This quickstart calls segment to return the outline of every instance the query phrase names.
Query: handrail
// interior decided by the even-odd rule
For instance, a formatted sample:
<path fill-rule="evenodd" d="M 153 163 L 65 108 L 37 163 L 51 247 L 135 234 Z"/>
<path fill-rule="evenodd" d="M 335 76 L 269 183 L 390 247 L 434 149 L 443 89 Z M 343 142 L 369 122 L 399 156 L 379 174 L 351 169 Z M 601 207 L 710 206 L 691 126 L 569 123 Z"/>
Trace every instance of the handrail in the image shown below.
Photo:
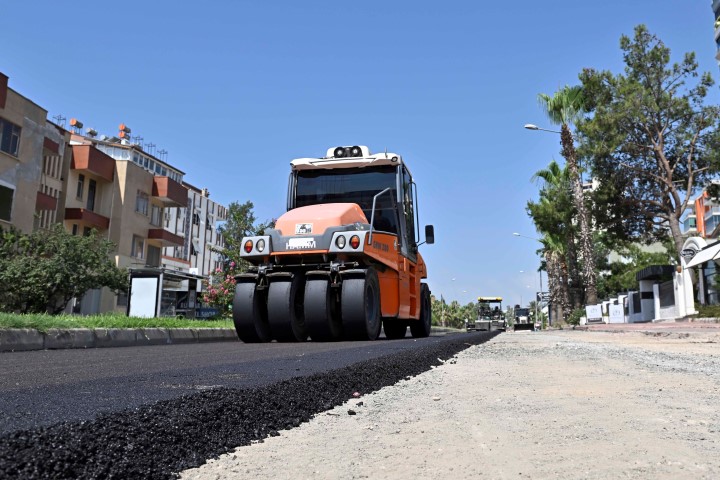
<path fill-rule="evenodd" d="M 388 187 L 377 194 L 373 198 L 372 209 L 371 214 L 370 225 L 370 229 L 368 237 L 368 245 L 372 245 L 372 239 L 374 228 L 374 221 L 376 205 L 376 201 L 379 196 L 391 190 L 392 189 Z"/>

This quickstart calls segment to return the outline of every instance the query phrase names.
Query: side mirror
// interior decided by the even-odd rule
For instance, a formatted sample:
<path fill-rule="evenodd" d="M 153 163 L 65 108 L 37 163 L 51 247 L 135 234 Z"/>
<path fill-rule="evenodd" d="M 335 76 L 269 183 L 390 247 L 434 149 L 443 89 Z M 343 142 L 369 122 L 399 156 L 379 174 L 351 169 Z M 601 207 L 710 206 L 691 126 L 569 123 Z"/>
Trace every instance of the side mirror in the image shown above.
<path fill-rule="evenodd" d="M 433 225 L 426 225 L 425 228 L 425 242 L 428 244 L 434 244 L 434 229 Z"/>

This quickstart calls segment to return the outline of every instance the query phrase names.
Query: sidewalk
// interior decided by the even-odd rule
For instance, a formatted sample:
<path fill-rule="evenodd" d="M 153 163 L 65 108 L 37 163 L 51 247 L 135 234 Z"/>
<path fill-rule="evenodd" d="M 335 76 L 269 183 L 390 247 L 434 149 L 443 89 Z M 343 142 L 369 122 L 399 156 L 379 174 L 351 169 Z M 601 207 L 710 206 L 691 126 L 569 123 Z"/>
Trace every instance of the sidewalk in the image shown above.
<path fill-rule="evenodd" d="M 720 333 L 720 323 L 716 323 L 716 319 L 698 319 L 691 321 L 677 321 L 638 323 L 606 324 L 594 324 L 578 326 L 574 330 L 580 330 L 600 332 L 643 332 L 649 334 L 668 334 Z"/>

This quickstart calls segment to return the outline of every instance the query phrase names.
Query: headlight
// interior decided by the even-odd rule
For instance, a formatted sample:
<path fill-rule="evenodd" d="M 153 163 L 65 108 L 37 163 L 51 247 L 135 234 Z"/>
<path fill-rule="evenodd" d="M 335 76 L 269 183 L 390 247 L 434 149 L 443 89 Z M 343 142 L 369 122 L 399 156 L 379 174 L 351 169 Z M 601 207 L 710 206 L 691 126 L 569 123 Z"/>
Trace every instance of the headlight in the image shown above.
<path fill-rule="evenodd" d="M 344 236 L 342 235 L 338 235 L 335 243 L 338 248 L 341 249 L 345 248 L 346 242 L 346 240 Z"/>
<path fill-rule="evenodd" d="M 244 249 L 246 253 L 250 254 L 253 248 L 253 244 L 252 240 L 247 240 L 244 245 Z"/>
<path fill-rule="evenodd" d="M 256 248 L 258 252 L 262 253 L 264 251 L 265 247 L 265 240 L 263 239 L 259 239 L 256 244 Z"/>

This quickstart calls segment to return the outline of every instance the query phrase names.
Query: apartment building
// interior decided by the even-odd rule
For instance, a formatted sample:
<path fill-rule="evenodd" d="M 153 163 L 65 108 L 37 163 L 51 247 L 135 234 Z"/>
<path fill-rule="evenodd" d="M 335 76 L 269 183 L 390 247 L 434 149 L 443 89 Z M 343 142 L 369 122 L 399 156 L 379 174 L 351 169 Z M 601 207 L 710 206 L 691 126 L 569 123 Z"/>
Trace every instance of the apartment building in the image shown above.
<path fill-rule="evenodd" d="M 47 120 L 47 111 L 8 87 L 8 77 L 0 72 L 0 227 L 14 227 L 26 233 L 60 223 L 72 234 L 83 235 L 93 230 L 116 245 L 115 262 L 119 267 L 169 269 L 194 281 L 172 286 L 178 294 L 194 285 L 201 289 L 200 277 L 210 274 L 221 262 L 219 251 L 225 245 L 217 230 L 218 222 L 224 221 L 227 215 L 225 207 L 209 199 L 209 191 L 184 183 L 184 173 L 163 159 L 143 149 L 142 145 L 132 142 L 129 128 L 122 123 L 116 136 L 98 135 L 94 129 L 83 130 L 83 123 L 72 118 L 70 131 Z M 126 310 L 127 299 L 123 296 L 118 297 L 106 289 L 88 292 L 82 299 L 74 299 L 67 311 L 85 314 Z"/>
<path fill-rule="evenodd" d="M 65 228 L 74 234 L 85 234 L 94 228 L 100 236 L 116 244 L 115 262 L 119 267 L 129 268 L 162 267 L 162 251 L 165 247 L 183 245 L 183 239 L 163 228 L 165 210 L 185 206 L 187 197 L 187 189 L 181 185 L 183 173 L 161 160 L 145 152 L 137 145 L 115 138 L 89 136 L 75 133 L 71 137 L 72 151 L 72 161 L 68 177 L 69 191 L 67 195 L 64 222 Z M 127 304 L 126 296 L 116 296 L 107 289 L 90 291 L 80 300 L 75 300 L 70 308 L 72 312 L 84 314 L 112 311 L 124 312 Z"/>
<path fill-rule="evenodd" d="M 13 226 L 28 234 L 38 228 L 45 228 L 62 218 L 64 211 L 64 195 L 69 163 L 69 133 L 47 120 L 47 111 L 8 86 L 9 80 L 7 76 L 0 72 L 0 226 Z"/>
<path fill-rule="evenodd" d="M 172 268 L 177 267 L 187 267 L 190 272 L 207 277 L 217 268 L 221 266 L 222 258 L 221 250 L 225 247 L 223 238 L 218 231 L 219 225 L 227 219 L 227 209 L 222 205 L 210 199 L 210 194 L 207 188 L 200 189 L 184 181 L 183 185 L 189 190 L 186 207 L 172 209 L 166 212 L 166 219 L 165 228 L 171 232 L 183 238 L 183 246 L 171 246 L 164 249 L 163 263 Z"/>

